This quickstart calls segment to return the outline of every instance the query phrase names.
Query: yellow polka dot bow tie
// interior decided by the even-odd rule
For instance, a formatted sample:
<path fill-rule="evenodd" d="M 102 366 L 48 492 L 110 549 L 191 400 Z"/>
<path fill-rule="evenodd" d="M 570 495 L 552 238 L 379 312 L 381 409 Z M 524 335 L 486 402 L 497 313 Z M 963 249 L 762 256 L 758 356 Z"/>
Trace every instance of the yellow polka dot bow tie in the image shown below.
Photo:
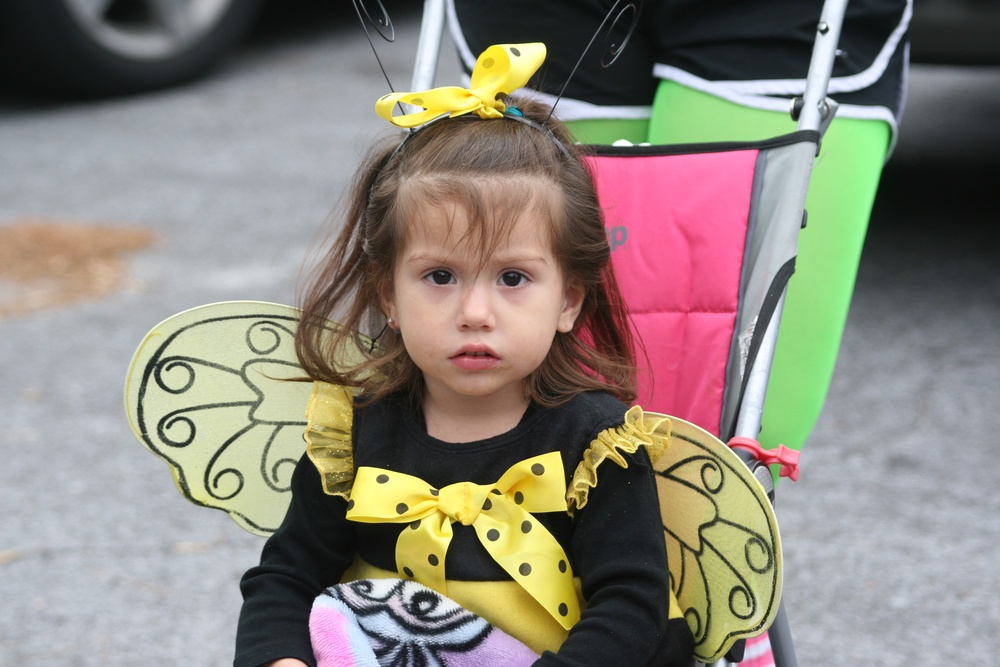
<path fill-rule="evenodd" d="M 453 117 L 473 112 L 482 118 L 501 118 L 506 107 L 502 98 L 526 84 L 545 59 L 546 47 L 541 43 L 497 45 L 491 46 L 479 56 L 472 73 L 469 89 L 453 86 L 435 88 L 424 92 L 404 92 L 387 94 L 376 102 L 376 111 L 380 117 L 400 127 L 412 128 L 446 114 Z M 397 102 L 423 108 L 423 111 L 393 116 L 393 110 Z"/>
<path fill-rule="evenodd" d="M 399 535 L 396 547 L 396 561 L 400 576 L 414 579 L 446 595 L 445 556 L 453 534 L 451 523 L 457 522 L 474 528 L 479 540 L 498 564 L 565 628 L 570 628 L 579 619 L 580 611 L 571 569 L 564 551 L 558 542 L 530 513 L 567 511 L 565 477 L 560 453 L 553 452 L 516 463 L 492 486 L 463 482 L 436 489 L 417 477 L 379 468 L 361 467 L 357 469 L 347 514 L 349 520 L 366 523 L 410 523 Z"/>

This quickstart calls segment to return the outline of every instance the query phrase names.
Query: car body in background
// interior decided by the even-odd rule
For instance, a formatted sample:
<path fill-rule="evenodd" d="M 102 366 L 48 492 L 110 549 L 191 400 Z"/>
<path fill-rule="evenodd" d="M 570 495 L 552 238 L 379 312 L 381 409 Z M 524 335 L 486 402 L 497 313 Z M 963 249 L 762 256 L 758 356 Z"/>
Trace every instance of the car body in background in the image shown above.
<path fill-rule="evenodd" d="M 264 0 L 0 0 L 0 75 L 14 87 L 39 94 L 70 98 L 89 98 L 131 94 L 180 84 L 201 77 L 230 52 L 249 34 L 258 19 Z"/>
<path fill-rule="evenodd" d="M 138 93 L 184 83 L 204 75 L 235 48 L 256 26 L 266 5 L 282 4 L 285 13 L 309 4 L 303 0 L 0 0 L 0 76 L 7 84 L 29 92 L 66 98 L 91 98 Z M 911 28 L 912 60 L 917 63 L 968 65 L 1000 65 L 1000 0 L 916 0 Z M 328 3 L 347 6 L 348 0 L 324 0 Z M 404 4 L 412 6 L 419 0 L 410 0 Z M 354 14 L 345 10 L 344 17 Z"/>

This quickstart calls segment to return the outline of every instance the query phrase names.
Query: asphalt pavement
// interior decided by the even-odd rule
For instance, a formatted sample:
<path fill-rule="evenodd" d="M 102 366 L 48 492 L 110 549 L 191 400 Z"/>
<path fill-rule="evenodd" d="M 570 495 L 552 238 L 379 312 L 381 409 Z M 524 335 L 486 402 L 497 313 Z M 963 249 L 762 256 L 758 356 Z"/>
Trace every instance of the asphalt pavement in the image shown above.
<path fill-rule="evenodd" d="M 387 130 L 371 111 L 374 99 L 387 91 L 364 37 L 349 16 L 323 16 L 259 36 L 211 77 L 184 88 L 125 99 L 75 104 L 40 103 L 0 90 L 0 228 L 36 221 L 148 230 L 156 236 L 150 246 L 127 255 L 127 274 L 108 295 L 0 318 L 0 666 L 230 665 L 242 572 L 256 561 L 262 540 L 239 529 L 226 515 L 189 505 L 177 494 L 166 466 L 139 446 L 126 423 L 121 397 L 126 366 L 146 331 L 165 317 L 196 305 L 237 298 L 293 303 L 297 274 L 369 141 Z M 1000 576 L 996 565 L 1000 536 L 997 431 L 1000 420 L 1000 245 L 994 186 L 1000 169 L 1000 69 L 914 68 L 901 143 L 884 176 L 838 366 L 823 414 L 804 451 L 800 481 L 777 489 L 786 560 L 785 598 L 799 658 L 802 665 L 990 664 L 1000 652 Z M 406 89 L 417 26 L 411 17 L 399 21 L 397 44 L 379 46 L 389 74 Z M 442 57 L 443 82 L 454 80 L 455 60 L 447 50 Z"/>

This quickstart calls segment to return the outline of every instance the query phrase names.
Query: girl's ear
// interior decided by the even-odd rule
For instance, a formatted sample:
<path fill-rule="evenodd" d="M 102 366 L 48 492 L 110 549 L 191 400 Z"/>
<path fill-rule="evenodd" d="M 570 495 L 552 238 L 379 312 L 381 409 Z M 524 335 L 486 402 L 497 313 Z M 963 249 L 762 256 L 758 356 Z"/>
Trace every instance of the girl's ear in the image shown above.
<path fill-rule="evenodd" d="M 397 323 L 398 321 L 394 297 L 394 291 L 391 285 L 385 285 L 379 292 L 379 305 L 387 320 Z M 391 328 L 398 328 L 398 323 L 396 326 Z"/>
<path fill-rule="evenodd" d="M 383 297 L 382 302 L 382 308 L 387 320 L 389 326 L 394 329 L 398 329 L 398 319 L 395 304 L 391 297 Z"/>
<path fill-rule="evenodd" d="M 574 281 L 567 283 L 563 308 L 560 314 L 557 326 L 558 331 L 564 333 L 568 333 L 572 330 L 579 315 L 582 309 L 585 293 L 585 287 Z"/>

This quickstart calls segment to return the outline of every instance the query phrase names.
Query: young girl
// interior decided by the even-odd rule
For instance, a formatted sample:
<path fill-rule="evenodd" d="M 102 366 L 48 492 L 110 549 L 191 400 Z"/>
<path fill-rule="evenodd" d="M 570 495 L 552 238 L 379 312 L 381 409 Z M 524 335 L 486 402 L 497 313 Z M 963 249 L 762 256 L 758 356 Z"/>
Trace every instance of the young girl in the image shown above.
<path fill-rule="evenodd" d="M 342 231 L 305 294 L 297 345 L 301 363 L 316 384 L 308 415 L 308 452 L 295 471 L 292 503 L 283 524 L 265 545 L 260 565 L 245 574 L 235 665 L 315 665 L 309 630 L 310 608 L 318 594 L 338 582 L 384 578 L 411 578 L 441 592 L 540 654 L 537 665 L 659 665 L 690 662 L 691 637 L 683 619 L 668 619 L 669 591 L 664 538 L 654 480 L 643 444 L 656 438 L 625 413 L 635 394 L 632 342 L 625 310 L 610 267 L 609 247 L 590 175 L 564 128 L 539 105 L 487 98 L 482 109 L 428 124 L 372 152 L 357 174 Z M 535 53 L 541 45 L 503 46 L 510 59 Z M 373 344 L 357 331 L 373 332 Z M 343 324 L 331 332 L 330 318 Z"/>

